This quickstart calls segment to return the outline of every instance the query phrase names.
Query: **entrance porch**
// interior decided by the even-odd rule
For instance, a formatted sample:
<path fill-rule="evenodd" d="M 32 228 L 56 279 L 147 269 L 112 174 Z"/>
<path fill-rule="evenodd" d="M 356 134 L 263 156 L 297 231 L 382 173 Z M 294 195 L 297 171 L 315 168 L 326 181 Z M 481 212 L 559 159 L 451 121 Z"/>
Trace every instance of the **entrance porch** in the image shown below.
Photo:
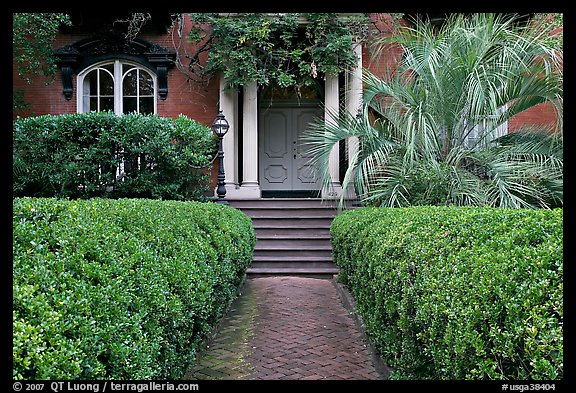
<path fill-rule="evenodd" d="M 231 126 L 223 141 L 226 198 L 237 200 L 266 198 L 270 196 L 303 197 L 315 196 L 324 199 L 337 199 L 345 192 L 347 198 L 355 198 L 353 190 L 342 190 L 340 179 L 341 163 L 356 154 L 358 148 L 357 141 L 349 140 L 343 154 L 348 155 L 343 157 L 338 146 L 334 146 L 330 156 L 329 165 L 330 183 L 329 187 L 321 187 L 314 172 L 308 163 L 310 158 L 305 151 L 300 149 L 299 137 L 311 120 L 323 116 L 325 122 L 332 121 L 330 114 L 338 114 L 342 107 L 354 115 L 360 110 L 362 86 L 361 72 L 362 58 L 361 49 L 359 45 L 354 49 L 358 59 L 358 66 L 351 72 L 338 76 L 327 75 L 324 82 L 323 101 L 314 105 L 310 102 L 289 105 L 287 102 L 269 105 L 258 93 L 258 87 L 255 81 L 244 86 L 241 90 L 226 90 L 226 80 L 221 76 L 219 106 Z"/>

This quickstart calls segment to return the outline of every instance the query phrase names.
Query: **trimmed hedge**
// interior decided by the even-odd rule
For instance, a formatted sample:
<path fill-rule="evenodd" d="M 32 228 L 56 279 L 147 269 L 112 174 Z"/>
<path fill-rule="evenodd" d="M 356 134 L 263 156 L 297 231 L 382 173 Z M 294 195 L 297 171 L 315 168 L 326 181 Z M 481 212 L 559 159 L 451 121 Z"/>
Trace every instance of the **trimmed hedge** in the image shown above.
<path fill-rule="evenodd" d="M 13 123 L 13 196 L 26 197 L 90 198 L 96 197 L 165 199 L 178 200 L 207 200 L 210 180 L 208 175 L 217 147 L 217 141 L 209 127 L 181 115 L 174 119 L 152 115 L 133 113 L 118 116 L 111 112 L 92 112 L 84 114 L 46 115 L 16 119 Z"/>
<path fill-rule="evenodd" d="M 223 315 L 236 294 L 251 260 L 256 239 L 251 219 L 240 211 L 220 204 L 210 203 L 137 199 L 106 199 L 70 200 L 39 198 L 14 198 L 13 207 L 13 378 L 18 379 L 180 379 L 193 362 L 202 341 Z"/>
<path fill-rule="evenodd" d="M 563 372 L 563 209 L 541 210 L 423 206 L 404 208 L 362 208 L 340 214 L 334 220 L 331 229 L 334 259 L 341 270 L 340 277 L 353 293 L 370 338 L 386 363 L 393 368 L 392 379 L 562 379 Z"/>

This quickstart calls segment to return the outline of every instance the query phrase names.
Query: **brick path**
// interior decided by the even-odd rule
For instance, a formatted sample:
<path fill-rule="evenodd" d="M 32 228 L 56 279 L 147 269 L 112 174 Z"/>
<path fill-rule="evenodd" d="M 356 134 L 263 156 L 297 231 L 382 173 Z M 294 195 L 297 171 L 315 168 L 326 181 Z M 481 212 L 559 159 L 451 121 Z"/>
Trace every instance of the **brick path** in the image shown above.
<path fill-rule="evenodd" d="M 186 375 L 186 379 L 205 380 L 209 379 L 226 380 L 258 380 L 269 379 L 314 380 L 327 379 L 366 380 L 385 379 L 385 371 L 374 358 L 372 352 L 350 310 L 346 308 L 337 283 L 333 280 L 296 277 L 265 277 L 247 279 L 242 291 L 223 320 L 217 333 L 205 352 L 199 355 L 197 363 Z"/>

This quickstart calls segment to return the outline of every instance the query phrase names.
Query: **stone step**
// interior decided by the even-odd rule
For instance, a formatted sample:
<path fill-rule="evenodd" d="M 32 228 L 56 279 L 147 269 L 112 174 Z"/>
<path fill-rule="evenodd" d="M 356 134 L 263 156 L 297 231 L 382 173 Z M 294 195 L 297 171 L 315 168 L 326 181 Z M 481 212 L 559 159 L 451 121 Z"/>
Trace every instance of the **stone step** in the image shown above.
<path fill-rule="evenodd" d="M 250 276 L 283 275 L 332 276 L 338 273 L 338 269 L 332 261 L 332 246 L 330 240 L 330 227 L 334 217 L 338 214 L 337 201 L 324 201 L 320 199 L 308 198 L 264 198 L 249 200 L 228 200 L 231 206 L 242 211 L 251 218 L 256 232 L 257 240 L 254 251 L 253 261 L 247 271 Z"/>
<path fill-rule="evenodd" d="M 338 274 L 338 270 L 333 268 L 280 268 L 257 268 L 249 267 L 246 273 L 251 277 L 264 277 L 287 276 L 292 276 L 316 278 L 322 278 L 331 279 Z"/>
<path fill-rule="evenodd" d="M 293 237 L 317 237 L 319 236 L 330 237 L 330 228 L 325 226 L 319 227 L 304 228 L 298 227 L 292 227 L 294 228 L 286 227 L 261 227 L 255 228 L 256 232 L 257 238 L 281 238 L 282 236 Z"/>
<path fill-rule="evenodd" d="M 333 262 L 331 256 L 303 256 L 286 255 L 284 256 L 255 256 L 247 272 L 250 276 L 265 275 L 279 275 L 283 274 L 288 275 L 300 275 L 305 274 L 311 276 L 320 276 L 328 274 L 331 275 L 337 274 L 339 270 Z"/>
<path fill-rule="evenodd" d="M 323 237 L 311 237 L 309 238 L 257 238 L 256 246 L 258 249 L 267 248 L 277 248 L 300 249 L 304 247 L 315 248 L 318 246 L 325 246 L 326 248 L 331 247 L 330 239 Z"/>
<path fill-rule="evenodd" d="M 331 268 L 336 267 L 332 261 L 326 262 L 312 262 L 308 261 L 304 262 L 296 262 L 289 260 L 282 260 L 284 261 L 262 262 L 258 262 L 254 261 L 249 267 L 256 268 L 292 268 L 296 269 L 305 268 Z"/>
<path fill-rule="evenodd" d="M 321 217 L 323 218 L 315 217 L 311 218 L 303 217 L 275 217 L 277 218 L 268 217 L 266 218 L 253 218 L 253 224 L 255 229 L 262 228 L 330 228 L 333 218 L 331 217 Z"/>
<path fill-rule="evenodd" d="M 259 263 L 290 262 L 301 263 L 305 262 L 318 263 L 333 263 L 332 256 L 303 257 L 299 256 L 289 255 L 287 256 L 272 256 L 274 257 L 266 256 L 254 256 L 253 262 Z"/>
<path fill-rule="evenodd" d="M 291 207 L 277 208 L 273 207 L 271 208 L 242 208 L 241 211 L 252 218 L 268 218 L 291 219 L 325 218 L 332 219 L 336 216 L 337 211 L 331 208 L 315 207 L 301 208 Z"/>
<path fill-rule="evenodd" d="M 313 246 L 305 247 L 303 246 L 296 249 L 290 247 L 286 248 L 274 247 L 262 247 L 257 244 L 254 251 L 254 258 L 259 257 L 276 257 L 274 258 L 283 257 L 332 257 L 332 252 L 331 247 L 327 247 Z"/>
<path fill-rule="evenodd" d="M 287 229 L 291 233 L 279 233 L 275 232 L 261 233 L 257 233 L 257 238 L 260 240 L 278 240 L 301 239 L 305 240 L 309 239 L 314 240 L 319 240 L 321 239 L 330 240 L 330 232 L 326 231 L 320 232 L 319 229 L 315 231 L 307 233 L 302 233 L 300 229 Z"/>
<path fill-rule="evenodd" d="M 293 207 L 297 208 L 316 207 L 337 208 L 338 204 L 337 201 L 331 200 L 323 200 L 319 198 L 264 198 L 260 199 L 228 199 L 230 206 L 237 208 L 241 210 L 248 208 L 264 208 L 268 207 L 283 208 Z"/>
<path fill-rule="evenodd" d="M 249 267 L 247 270 L 247 274 L 253 277 L 278 276 L 283 275 L 312 277 L 317 278 L 323 278 L 321 277 L 331 278 L 339 272 L 338 268 L 334 267 L 324 268 L 302 267 L 298 268 L 290 267 L 279 267 L 267 268 Z"/>

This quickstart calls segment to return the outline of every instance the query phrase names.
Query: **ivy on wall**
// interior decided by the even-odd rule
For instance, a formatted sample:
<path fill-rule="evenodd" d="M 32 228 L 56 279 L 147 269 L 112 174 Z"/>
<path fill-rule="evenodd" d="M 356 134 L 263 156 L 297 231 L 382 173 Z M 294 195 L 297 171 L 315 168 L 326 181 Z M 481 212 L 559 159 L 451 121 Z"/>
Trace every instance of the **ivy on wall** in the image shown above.
<path fill-rule="evenodd" d="M 179 67 L 192 80 L 205 81 L 221 71 L 227 81 L 227 88 L 241 87 L 251 81 L 255 81 L 261 86 L 276 85 L 282 88 L 290 88 L 311 87 L 327 74 L 336 75 L 340 72 L 356 66 L 358 58 L 352 50 L 353 46 L 365 40 L 368 34 L 368 17 L 363 14 L 340 16 L 334 13 L 308 13 L 304 14 L 290 13 L 277 14 L 257 13 L 229 14 L 193 14 L 188 15 L 193 25 L 192 30 L 185 37 L 190 43 L 195 44 L 194 52 L 181 57 Z M 182 15 L 175 25 L 181 30 L 184 23 Z M 207 61 L 203 60 L 207 53 Z"/>
<path fill-rule="evenodd" d="M 71 25 L 71 20 L 67 14 L 57 13 L 13 13 L 13 29 L 12 44 L 15 68 L 20 78 L 30 84 L 34 75 L 42 75 L 46 78 L 45 83 L 49 84 L 54 80 L 56 68 L 52 51 L 52 43 L 61 25 Z M 20 90 L 13 90 L 13 111 L 28 109 L 28 104 L 24 98 L 24 92 Z"/>
<path fill-rule="evenodd" d="M 563 13 L 537 13 L 533 19 L 533 26 L 543 32 L 542 39 L 549 44 L 560 50 L 563 48 Z"/>
<path fill-rule="evenodd" d="M 16 67 L 19 77 L 30 83 L 31 81 L 31 76 L 41 74 L 48 78 L 48 83 L 54 79 L 56 68 L 52 51 L 52 44 L 61 25 L 71 25 L 70 17 L 66 14 L 58 13 L 13 13 L 13 50 Z"/>

